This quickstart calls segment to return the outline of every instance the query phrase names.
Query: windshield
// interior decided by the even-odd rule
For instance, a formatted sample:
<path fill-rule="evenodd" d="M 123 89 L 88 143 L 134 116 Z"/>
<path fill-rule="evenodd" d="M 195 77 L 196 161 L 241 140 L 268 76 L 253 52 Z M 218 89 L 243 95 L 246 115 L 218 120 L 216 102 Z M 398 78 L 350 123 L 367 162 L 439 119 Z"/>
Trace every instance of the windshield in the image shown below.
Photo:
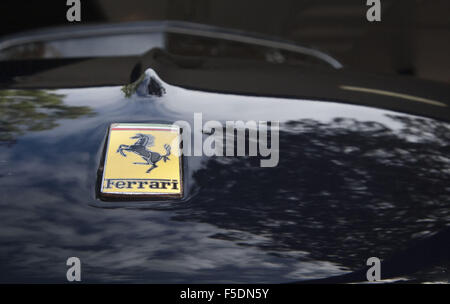
<path fill-rule="evenodd" d="M 66 14 L 69 8 L 64 1 L 57 5 L 44 5 L 37 1 L 28 1 L 25 10 L 20 2 L 2 1 L 0 7 L 2 18 L 0 32 L 0 60 L 127 56 L 139 56 L 154 48 L 162 48 L 172 53 L 189 56 L 202 56 L 257 60 L 277 64 L 303 64 L 325 66 L 336 68 L 345 67 L 365 72 L 391 74 L 450 83 L 449 38 L 450 34 L 449 1 L 425 1 L 381 0 L 378 8 L 362 0 L 295 0 L 261 1 L 257 0 L 235 1 L 129 0 L 125 1 L 107 0 L 81 1 L 80 15 L 72 18 Z"/>
<path fill-rule="evenodd" d="M 108 57 L 115 56 L 137 56 L 145 54 L 154 48 L 162 48 L 173 54 L 188 56 L 214 57 L 248 59 L 278 63 L 327 65 L 336 68 L 341 68 L 342 64 L 338 60 L 319 50 L 299 45 L 291 41 L 286 41 L 253 33 L 249 33 L 187 22 L 163 21 L 159 22 L 135 22 L 89 26 L 58 27 L 22 33 L 8 37 L 0 41 L 0 61 L 12 60 L 58 58 Z"/>

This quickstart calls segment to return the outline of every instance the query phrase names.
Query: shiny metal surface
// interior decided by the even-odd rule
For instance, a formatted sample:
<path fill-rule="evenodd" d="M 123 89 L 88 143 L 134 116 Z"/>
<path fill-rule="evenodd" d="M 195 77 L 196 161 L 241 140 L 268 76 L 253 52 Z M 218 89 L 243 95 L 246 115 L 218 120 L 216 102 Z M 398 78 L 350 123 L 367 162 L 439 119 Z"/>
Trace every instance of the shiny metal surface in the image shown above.
<path fill-rule="evenodd" d="M 160 80 L 166 91 L 161 97 L 147 95 L 141 91 L 126 98 L 120 86 L 50 90 L 0 90 L 0 114 L 2 125 L 0 155 L 0 282 L 64 282 L 66 269 L 65 260 L 76 255 L 83 262 L 83 282 L 239 283 L 282 282 L 327 278 L 352 272 L 364 266 L 367 257 L 376 256 L 384 259 L 444 229 L 450 222 L 450 123 L 386 110 L 334 102 L 232 95 L 190 90 L 170 85 Z M 108 125 L 117 122 L 171 123 L 177 120 L 193 121 L 193 112 L 202 112 L 205 120 L 280 120 L 280 162 L 276 168 L 260 168 L 256 157 L 185 157 L 185 199 L 160 202 L 126 202 L 100 201 L 96 195 L 97 171 L 100 167 Z M 425 278 L 442 279 L 448 276 L 448 259 L 421 269 Z"/>

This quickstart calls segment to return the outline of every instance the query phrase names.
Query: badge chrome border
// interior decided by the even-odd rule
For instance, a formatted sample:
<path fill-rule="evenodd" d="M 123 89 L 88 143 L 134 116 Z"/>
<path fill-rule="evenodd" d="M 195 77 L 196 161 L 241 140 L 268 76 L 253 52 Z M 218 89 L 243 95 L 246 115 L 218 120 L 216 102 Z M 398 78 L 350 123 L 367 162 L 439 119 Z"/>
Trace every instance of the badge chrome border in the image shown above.
<path fill-rule="evenodd" d="M 134 200 L 156 200 L 182 199 L 184 196 L 184 165 L 181 146 L 181 139 L 182 129 L 178 126 L 171 124 L 143 123 L 112 123 L 108 128 L 105 149 L 103 156 L 101 171 L 101 178 L 98 190 L 98 195 L 100 199 Z M 180 136 L 180 143 L 179 149 L 180 153 L 179 157 L 179 171 L 180 179 L 179 183 L 180 189 L 180 193 L 153 193 L 131 192 L 124 193 L 122 192 L 103 192 L 105 177 L 105 169 L 107 164 L 108 154 L 110 143 L 110 137 L 112 128 L 123 124 L 141 126 L 145 125 L 146 126 L 171 128 L 178 131 L 178 136 Z"/>

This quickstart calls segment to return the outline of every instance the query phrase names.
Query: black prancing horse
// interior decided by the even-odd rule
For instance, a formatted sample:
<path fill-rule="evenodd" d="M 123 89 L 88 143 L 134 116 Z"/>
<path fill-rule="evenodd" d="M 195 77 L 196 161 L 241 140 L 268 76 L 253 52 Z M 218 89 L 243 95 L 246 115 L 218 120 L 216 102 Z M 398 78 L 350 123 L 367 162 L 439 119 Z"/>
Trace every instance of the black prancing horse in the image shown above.
<path fill-rule="evenodd" d="M 117 150 L 117 153 L 119 153 L 126 158 L 128 156 L 123 151 L 128 151 L 133 152 L 137 154 L 143 158 L 147 162 L 134 162 L 134 164 L 150 165 L 151 167 L 145 172 L 150 174 L 150 171 L 157 167 L 156 163 L 162 159 L 165 162 L 170 159 L 168 157 L 170 154 L 170 146 L 166 144 L 164 146 L 166 153 L 164 156 L 156 152 L 151 151 L 146 148 L 154 146 L 154 136 L 139 133 L 134 136 L 130 139 L 138 139 L 133 145 L 129 145 L 121 144 Z"/>

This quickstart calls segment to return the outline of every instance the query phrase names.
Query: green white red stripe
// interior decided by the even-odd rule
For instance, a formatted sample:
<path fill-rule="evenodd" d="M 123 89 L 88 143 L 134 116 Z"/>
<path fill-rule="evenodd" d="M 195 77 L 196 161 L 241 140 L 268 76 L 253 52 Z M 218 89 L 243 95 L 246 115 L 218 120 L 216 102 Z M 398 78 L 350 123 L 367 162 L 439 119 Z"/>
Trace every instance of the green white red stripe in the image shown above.
<path fill-rule="evenodd" d="M 121 130 L 125 131 L 130 130 L 151 131 L 174 131 L 179 132 L 179 127 L 175 125 L 163 124 L 143 124 L 121 123 L 116 123 L 111 125 L 111 130 Z"/>

